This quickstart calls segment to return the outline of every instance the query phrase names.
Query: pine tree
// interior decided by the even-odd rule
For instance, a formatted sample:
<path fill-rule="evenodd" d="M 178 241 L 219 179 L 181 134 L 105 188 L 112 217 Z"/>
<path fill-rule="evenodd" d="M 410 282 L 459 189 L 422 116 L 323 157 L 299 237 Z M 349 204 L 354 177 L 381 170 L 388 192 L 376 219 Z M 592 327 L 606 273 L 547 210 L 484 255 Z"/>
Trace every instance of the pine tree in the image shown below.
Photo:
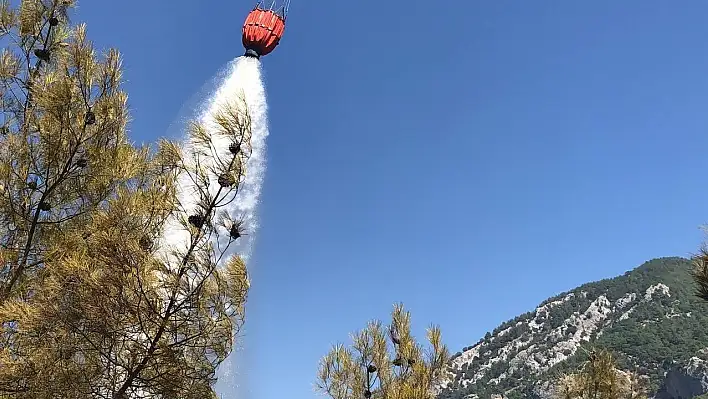
<path fill-rule="evenodd" d="M 588 351 L 588 359 L 583 365 L 580 371 L 562 376 L 556 384 L 556 397 L 560 399 L 636 399 L 644 397 L 638 375 L 634 373 L 625 373 L 619 370 L 612 353 L 604 349 Z"/>
<path fill-rule="evenodd" d="M 697 290 L 696 295 L 703 300 L 708 301 L 708 246 L 703 245 L 698 254 L 694 256 L 692 260 L 694 265 L 693 276 L 695 282 L 697 286 Z"/>
<path fill-rule="evenodd" d="M 449 358 L 448 349 L 442 344 L 440 328 L 433 326 L 429 328 L 426 334 L 431 347 L 427 352 L 415 341 L 410 332 L 410 313 L 404 310 L 403 305 L 399 304 L 394 306 L 391 324 L 385 329 L 380 321 L 373 321 L 363 330 L 353 335 L 353 344 L 351 348 L 336 344 L 331 352 L 324 357 L 320 364 L 317 385 L 318 389 L 334 399 L 418 399 L 435 398 L 434 390 L 446 369 Z"/>
<path fill-rule="evenodd" d="M 582 389 L 579 385 L 580 380 L 577 376 L 573 374 L 569 374 L 561 377 L 558 382 L 556 388 L 556 394 L 555 396 L 559 399 L 573 399 L 577 398 Z"/>
<path fill-rule="evenodd" d="M 126 139 L 125 129 L 128 118 L 126 110 L 127 96 L 120 89 L 120 57 L 116 51 L 110 51 L 102 61 L 97 61 L 90 43 L 86 39 L 84 26 L 71 31 L 67 26 L 67 9 L 73 2 L 66 0 L 42 1 L 22 1 L 19 10 L 13 9 L 7 0 L 0 3 L 0 36 L 9 44 L 0 54 L 0 103 L 2 114 L 0 129 L 0 257 L 3 262 L 0 272 L 0 304 L 10 298 L 26 297 L 32 280 L 44 265 L 47 244 L 73 227 L 82 225 L 92 212 L 103 204 L 119 186 L 127 181 L 139 166 L 139 155 Z"/>
<path fill-rule="evenodd" d="M 98 59 L 82 25 L 69 27 L 68 13 L 73 0 L 24 0 L 16 10 L 6 1 L 0 2 L 0 32 L 8 44 L 0 59 L 0 84 L 3 119 L 0 123 L 0 337 L 0 395 L 16 398 L 216 398 L 212 388 L 216 368 L 231 351 L 233 334 L 242 324 L 249 285 L 246 265 L 238 255 L 225 256 L 229 246 L 244 234 L 237 217 L 222 210 L 233 199 L 246 173 L 245 164 L 250 154 L 250 120 L 243 101 L 227 104 L 210 116 L 214 124 L 191 123 L 190 144 L 182 148 L 163 139 L 155 152 L 133 146 L 127 139 L 127 96 L 121 89 L 121 58 L 115 49 Z M 217 237 L 226 237 L 224 248 L 213 245 Z M 184 238 L 184 245 L 175 245 L 174 235 Z M 179 191 L 188 180 L 193 191 Z M 227 150 L 215 142 L 230 141 Z"/>
<path fill-rule="evenodd" d="M 626 382 L 627 390 L 627 395 L 624 396 L 628 399 L 645 399 L 647 398 L 645 385 L 643 379 L 636 370 L 628 374 Z"/>

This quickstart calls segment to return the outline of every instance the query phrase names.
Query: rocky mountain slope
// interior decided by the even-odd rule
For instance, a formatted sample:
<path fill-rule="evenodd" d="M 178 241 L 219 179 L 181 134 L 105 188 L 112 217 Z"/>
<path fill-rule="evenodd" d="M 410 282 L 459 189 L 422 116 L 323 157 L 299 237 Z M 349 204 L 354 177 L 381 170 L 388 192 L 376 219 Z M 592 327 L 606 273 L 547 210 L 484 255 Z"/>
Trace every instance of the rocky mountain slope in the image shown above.
<path fill-rule="evenodd" d="M 563 372 L 577 368 L 585 359 L 585 349 L 597 345 L 614 351 L 622 369 L 635 371 L 642 376 L 651 395 L 658 399 L 686 399 L 708 392 L 708 305 L 695 296 L 695 286 L 690 274 L 692 264 L 684 258 L 662 258 L 650 261 L 619 277 L 586 284 L 545 301 L 534 310 L 502 324 L 474 345 L 464 349 L 453 356 L 451 373 L 440 389 L 439 399 L 486 398 L 499 395 L 509 398 L 546 398 L 552 395 L 552 382 Z"/>

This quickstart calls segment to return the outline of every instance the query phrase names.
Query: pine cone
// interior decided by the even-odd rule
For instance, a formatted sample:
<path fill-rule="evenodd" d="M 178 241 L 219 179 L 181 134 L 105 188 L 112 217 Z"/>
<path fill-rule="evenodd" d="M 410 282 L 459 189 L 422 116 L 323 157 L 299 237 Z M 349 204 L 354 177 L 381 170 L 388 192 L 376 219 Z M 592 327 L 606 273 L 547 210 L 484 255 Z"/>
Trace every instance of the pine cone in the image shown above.
<path fill-rule="evenodd" d="M 415 363 L 415 359 L 408 359 L 408 364 L 409 366 L 413 366 Z"/>
<path fill-rule="evenodd" d="M 39 209 L 43 211 L 47 211 L 51 210 L 51 207 L 47 202 L 43 201 L 39 203 Z"/>
<path fill-rule="evenodd" d="M 84 122 L 86 126 L 95 124 L 96 120 L 95 114 L 91 111 L 90 110 L 86 113 L 85 117 L 85 121 Z"/>
<path fill-rule="evenodd" d="M 54 27 L 58 25 L 59 23 L 59 22 L 58 18 L 54 17 L 51 17 L 49 20 L 49 22 L 50 26 Z"/>
<path fill-rule="evenodd" d="M 240 149 L 240 144 L 236 143 L 232 143 L 231 145 L 230 143 L 229 149 L 230 153 L 235 154 L 239 153 Z"/>
<path fill-rule="evenodd" d="M 141 248 L 146 251 L 150 249 L 152 247 L 152 243 L 153 244 L 151 239 L 145 236 L 144 235 L 141 239 L 140 237 L 139 243 Z"/>
<path fill-rule="evenodd" d="M 391 363 L 396 366 L 402 366 L 403 362 L 401 358 L 399 357 L 398 357 Z"/>
<path fill-rule="evenodd" d="M 368 366 L 367 371 L 369 373 L 374 373 L 378 370 L 377 369 L 373 364 Z"/>
<path fill-rule="evenodd" d="M 192 215 L 188 217 L 188 222 L 197 228 L 201 228 L 203 226 L 204 222 L 204 218 L 200 215 Z"/>
<path fill-rule="evenodd" d="M 371 398 L 372 394 L 370 390 L 366 390 L 364 394 L 365 398 L 367 399 Z"/>
<path fill-rule="evenodd" d="M 240 226 L 238 224 L 234 223 L 231 228 L 229 234 L 230 232 L 230 237 L 235 240 L 236 239 L 240 238 L 242 235 L 240 230 Z"/>
<path fill-rule="evenodd" d="M 41 60 L 45 62 L 49 62 L 50 60 L 50 51 L 45 49 L 35 49 L 34 52 L 35 56 Z"/>
<path fill-rule="evenodd" d="M 223 173 L 225 174 L 220 175 L 218 179 L 218 182 L 221 187 L 228 187 L 232 186 L 235 182 L 235 180 L 232 174 L 228 173 Z"/>
<path fill-rule="evenodd" d="M 27 184 L 28 188 L 30 188 L 32 190 L 36 190 L 38 186 L 36 181 L 32 180 L 34 181 L 29 181 Z"/>
<path fill-rule="evenodd" d="M 75 163 L 78 167 L 83 168 L 87 166 L 87 160 L 84 158 L 79 158 Z"/>

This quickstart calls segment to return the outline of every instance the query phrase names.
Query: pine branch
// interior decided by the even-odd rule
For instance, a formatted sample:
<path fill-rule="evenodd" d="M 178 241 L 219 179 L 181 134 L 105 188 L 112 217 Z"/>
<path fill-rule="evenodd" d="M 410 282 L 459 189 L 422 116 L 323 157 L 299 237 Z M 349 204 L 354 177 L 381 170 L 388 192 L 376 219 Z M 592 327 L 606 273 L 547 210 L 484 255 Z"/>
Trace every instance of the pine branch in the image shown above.
<path fill-rule="evenodd" d="M 157 345 L 165 331 L 169 320 L 175 310 L 173 308 L 176 304 L 177 286 L 183 277 L 187 270 L 187 265 L 204 231 L 203 228 L 198 228 L 197 234 L 193 235 L 189 249 L 182 259 L 175 285 L 172 290 L 172 293 L 157 332 L 151 342 L 147 353 L 139 364 L 127 377 L 125 381 L 113 396 L 113 399 L 122 399 L 128 389 L 132 387 L 133 382 L 145 368 L 148 362 L 157 349 Z M 208 205 L 204 216 L 208 218 L 212 215 L 218 198 L 224 188 L 223 186 L 218 189 L 216 194 Z M 232 168 L 239 155 L 234 154 L 229 164 L 229 169 Z"/>

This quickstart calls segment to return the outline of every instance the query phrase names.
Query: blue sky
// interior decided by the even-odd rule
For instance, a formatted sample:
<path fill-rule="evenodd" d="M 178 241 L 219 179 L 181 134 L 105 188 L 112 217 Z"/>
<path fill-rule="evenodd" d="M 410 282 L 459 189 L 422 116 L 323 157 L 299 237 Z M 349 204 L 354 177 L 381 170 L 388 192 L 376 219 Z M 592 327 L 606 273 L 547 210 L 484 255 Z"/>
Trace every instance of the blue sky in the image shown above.
<path fill-rule="evenodd" d="M 274 53 L 263 58 L 270 106 L 269 164 L 263 192 L 260 229 L 253 261 L 244 360 L 252 398 L 311 399 L 318 360 L 335 343 L 373 318 L 387 318 L 393 303 L 402 300 L 411 311 L 418 337 L 430 322 L 440 324 L 452 353 L 472 343 L 499 323 L 535 307 L 539 301 L 584 282 L 617 275 L 655 256 L 689 255 L 703 238 L 698 226 L 708 220 L 708 182 L 706 178 L 708 132 L 708 3 L 697 0 L 681 2 L 681 7 L 657 0 L 570 2 L 546 1 L 348 1 L 310 2 L 293 0 L 285 37 Z M 88 22 L 89 35 L 99 47 L 116 46 L 122 51 L 132 116 L 131 138 L 150 142 L 165 134 L 183 106 L 223 65 L 243 52 L 240 36 L 241 23 L 253 4 L 247 1 L 124 0 L 118 3 L 81 1 L 74 20 Z"/>

